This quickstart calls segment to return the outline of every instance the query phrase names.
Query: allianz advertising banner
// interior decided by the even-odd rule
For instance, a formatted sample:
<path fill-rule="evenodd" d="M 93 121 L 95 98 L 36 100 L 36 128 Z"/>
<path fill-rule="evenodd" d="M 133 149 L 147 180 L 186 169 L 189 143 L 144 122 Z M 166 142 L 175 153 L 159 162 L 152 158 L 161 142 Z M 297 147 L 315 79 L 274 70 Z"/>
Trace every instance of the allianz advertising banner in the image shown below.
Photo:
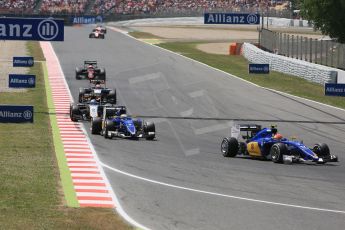
<path fill-rule="evenodd" d="M 0 40 L 23 40 L 46 41 L 64 41 L 64 21 L 55 19 L 47 18 L 0 18 Z"/>
<path fill-rule="evenodd" d="M 253 24 L 260 24 L 260 15 L 258 14 L 232 13 L 205 13 L 204 16 L 204 24 L 240 24 L 244 25 Z"/>
<path fill-rule="evenodd" d="M 328 96 L 343 96 L 344 98 L 345 94 L 345 84 L 338 84 L 330 83 L 326 83 L 325 86 L 325 95 Z"/>
<path fill-rule="evenodd" d="M 269 74 L 270 70 L 269 68 L 269 64 L 249 64 L 248 68 L 248 72 L 251 74 Z"/>
<path fill-rule="evenodd" d="M 93 24 L 102 23 L 103 21 L 103 17 L 101 16 L 76 16 L 71 18 L 71 23 L 74 24 Z"/>
<path fill-rule="evenodd" d="M 34 58 L 32 57 L 13 57 L 13 67 L 32 67 L 34 64 Z"/>
<path fill-rule="evenodd" d="M 9 74 L 9 88 L 35 88 L 35 86 L 36 76 L 34 75 L 15 74 L 14 74 Z"/>
<path fill-rule="evenodd" d="M 33 118 L 34 110 L 33 106 L 28 106 L 8 105 L 0 105 L 0 123 L 33 123 Z"/>

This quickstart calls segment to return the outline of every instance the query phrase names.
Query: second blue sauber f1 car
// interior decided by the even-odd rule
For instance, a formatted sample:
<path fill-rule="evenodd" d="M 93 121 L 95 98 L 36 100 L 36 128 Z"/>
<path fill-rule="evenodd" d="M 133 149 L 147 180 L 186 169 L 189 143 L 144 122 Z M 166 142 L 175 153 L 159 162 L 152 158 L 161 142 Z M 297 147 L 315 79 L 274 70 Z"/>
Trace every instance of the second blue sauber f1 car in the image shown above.
<path fill-rule="evenodd" d="M 153 140 L 155 137 L 155 126 L 153 122 L 146 121 L 139 119 L 134 119 L 126 114 L 126 106 L 114 106 L 112 107 L 104 107 L 102 118 L 100 117 L 96 117 L 92 118 L 91 123 L 91 130 L 92 134 L 102 134 L 105 138 L 110 139 L 114 137 L 134 139 L 143 138 L 147 140 Z"/>
<path fill-rule="evenodd" d="M 323 143 L 315 144 L 311 149 L 304 145 L 302 141 L 292 140 L 282 137 L 282 136 L 274 125 L 269 128 L 264 128 L 262 129 L 260 125 L 252 124 L 243 124 L 232 127 L 231 132 L 231 137 L 224 138 L 221 144 L 221 151 L 224 157 L 234 157 L 237 155 L 246 155 L 255 158 L 271 160 L 275 163 L 283 163 L 304 162 L 309 161 L 321 164 L 328 162 L 338 162 L 338 157 L 331 154 L 328 145 Z"/>

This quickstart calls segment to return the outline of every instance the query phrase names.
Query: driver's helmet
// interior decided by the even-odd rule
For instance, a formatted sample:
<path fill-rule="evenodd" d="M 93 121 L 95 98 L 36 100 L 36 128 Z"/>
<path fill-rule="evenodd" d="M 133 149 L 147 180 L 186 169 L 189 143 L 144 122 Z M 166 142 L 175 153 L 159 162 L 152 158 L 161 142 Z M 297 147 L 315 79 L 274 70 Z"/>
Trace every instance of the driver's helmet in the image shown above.
<path fill-rule="evenodd" d="M 89 102 L 92 104 L 93 104 L 97 103 L 96 99 L 93 99 Z"/>
<path fill-rule="evenodd" d="M 88 69 L 93 69 L 93 65 L 88 65 Z"/>
<path fill-rule="evenodd" d="M 277 133 L 272 137 L 277 140 L 281 140 L 283 137 L 281 134 Z"/>
<path fill-rule="evenodd" d="M 98 83 L 96 83 L 95 86 L 96 89 L 100 89 L 101 87 L 102 86 Z"/>
<path fill-rule="evenodd" d="M 121 113 L 120 118 L 126 118 L 127 116 L 127 114 L 122 114 Z"/>

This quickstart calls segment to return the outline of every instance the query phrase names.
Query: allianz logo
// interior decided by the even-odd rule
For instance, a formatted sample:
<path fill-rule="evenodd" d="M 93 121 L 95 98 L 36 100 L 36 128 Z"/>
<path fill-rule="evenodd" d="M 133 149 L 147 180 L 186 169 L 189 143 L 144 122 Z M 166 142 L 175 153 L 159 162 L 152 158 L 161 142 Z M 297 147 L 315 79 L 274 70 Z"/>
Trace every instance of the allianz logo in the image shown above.
<path fill-rule="evenodd" d="M 33 31 L 33 25 L 31 24 L 14 24 L 8 23 L 4 24 L 0 24 L 0 37 L 26 38 L 33 38 L 33 32 L 39 36 L 42 40 L 51 40 L 58 36 L 59 32 L 59 28 L 57 24 L 54 20 L 50 19 L 45 19 L 40 22 L 35 30 L 37 29 L 37 31 Z"/>
<path fill-rule="evenodd" d="M 29 110 L 27 110 L 23 112 L 18 112 L 4 111 L 0 111 L 0 117 L 3 118 L 23 118 L 28 120 L 32 118 L 33 115 L 31 111 Z"/>
<path fill-rule="evenodd" d="M 15 59 L 14 62 L 14 64 L 25 64 L 32 65 L 33 64 L 33 60 L 31 59 L 26 59 L 28 60 L 24 59 Z"/>
<path fill-rule="evenodd" d="M 34 78 L 22 79 L 15 78 L 11 78 L 10 81 L 10 83 L 15 84 L 26 84 L 33 85 L 35 84 L 35 80 Z"/>

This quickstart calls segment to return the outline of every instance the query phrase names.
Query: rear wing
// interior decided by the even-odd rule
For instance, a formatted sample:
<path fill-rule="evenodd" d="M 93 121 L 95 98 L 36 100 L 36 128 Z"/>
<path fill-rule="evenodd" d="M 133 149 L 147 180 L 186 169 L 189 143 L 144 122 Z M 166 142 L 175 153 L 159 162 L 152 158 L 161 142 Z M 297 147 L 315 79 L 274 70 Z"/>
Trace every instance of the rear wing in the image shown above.
<path fill-rule="evenodd" d="M 126 106 L 113 106 L 109 107 L 105 106 L 104 109 L 104 114 L 106 118 L 114 117 L 119 116 L 122 114 L 126 114 Z"/>
<path fill-rule="evenodd" d="M 92 61 L 86 60 L 88 61 L 84 61 L 84 65 L 90 65 L 97 66 L 97 61 Z"/>
<path fill-rule="evenodd" d="M 100 84 L 106 85 L 106 76 L 104 75 L 96 74 L 93 76 L 95 77 L 89 80 L 90 84 L 92 84 L 96 85 L 97 83 Z"/>
<path fill-rule="evenodd" d="M 242 137 L 244 139 L 249 139 L 256 135 L 256 133 L 257 133 L 262 129 L 261 125 L 253 124 L 240 124 L 233 126 L 231 129 L 231 137 L 238 138 L 240 137 L 241 132 L 246 132 L 244 136 L 243 134 Z"/>
<path fill-rule="evenodd" d="M 260 131 L 262 129 L 261 125 L 253 124 L 240 124 L 239 126 L 238 124 L 240 131 Z"/>

